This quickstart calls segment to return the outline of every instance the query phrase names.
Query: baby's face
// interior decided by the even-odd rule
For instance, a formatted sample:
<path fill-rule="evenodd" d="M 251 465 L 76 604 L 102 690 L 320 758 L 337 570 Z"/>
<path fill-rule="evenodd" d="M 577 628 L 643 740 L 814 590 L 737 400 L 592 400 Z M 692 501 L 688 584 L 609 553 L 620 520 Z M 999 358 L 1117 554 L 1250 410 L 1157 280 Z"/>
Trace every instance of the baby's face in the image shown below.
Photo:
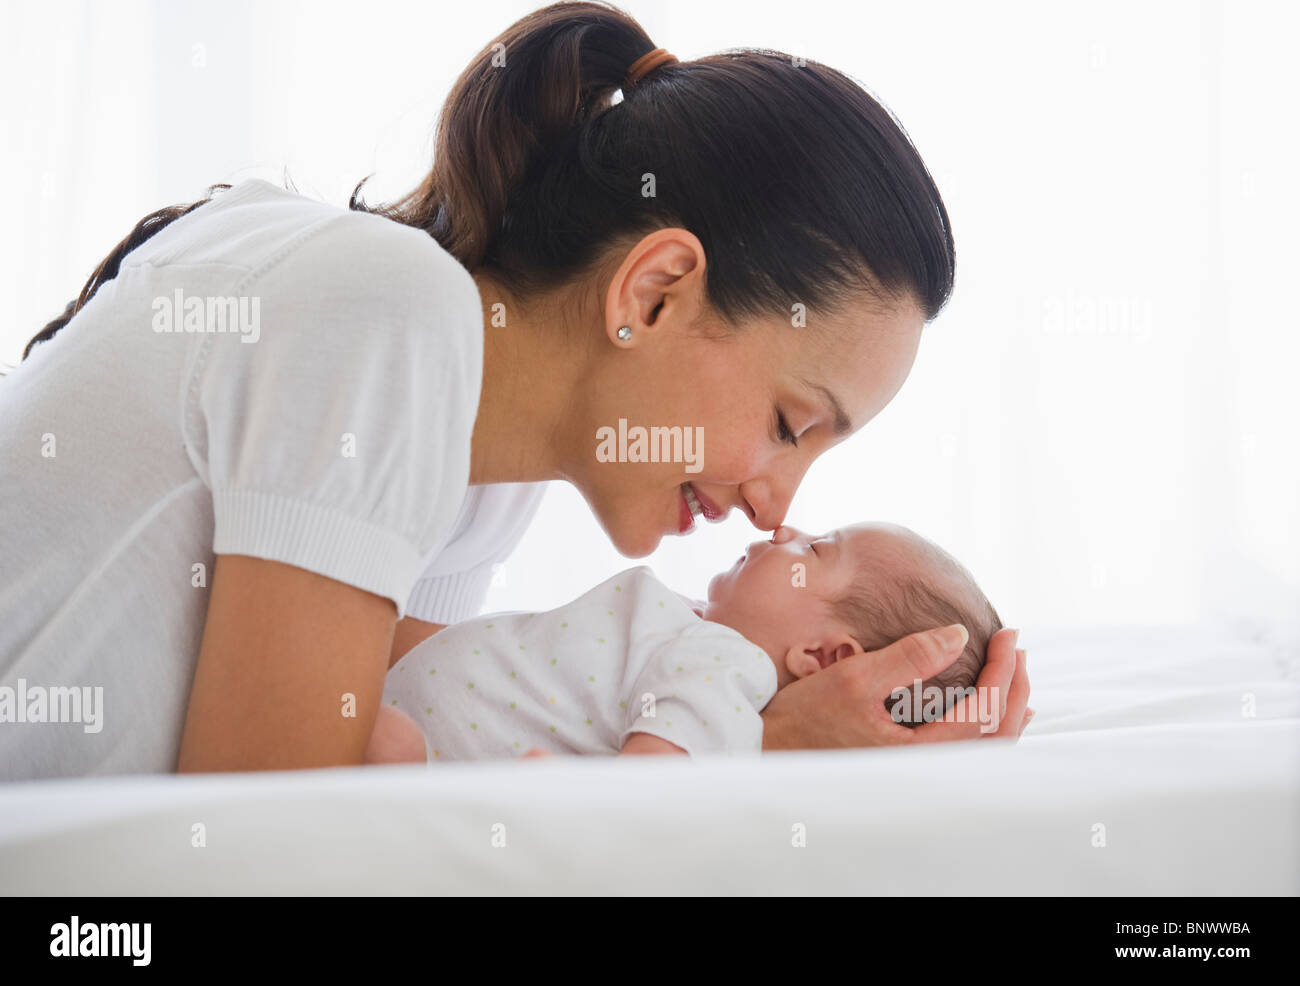
<path fill-rule="evenodd" d="M 779 688 L 862 650 L 843 623 L 833 616 L 833 601 L 846 595 L 864 568 L 871 579 L 891 580 L 922 563 L 911 532 L 888 524 L 864 523 L 842 528 L 823 535 L 809 535 L 783 524 L 769 540 L 754 542 L 729 570 L 711 579 L 703 618 L 730 626 L 764 649 L 775 661 Z"/>

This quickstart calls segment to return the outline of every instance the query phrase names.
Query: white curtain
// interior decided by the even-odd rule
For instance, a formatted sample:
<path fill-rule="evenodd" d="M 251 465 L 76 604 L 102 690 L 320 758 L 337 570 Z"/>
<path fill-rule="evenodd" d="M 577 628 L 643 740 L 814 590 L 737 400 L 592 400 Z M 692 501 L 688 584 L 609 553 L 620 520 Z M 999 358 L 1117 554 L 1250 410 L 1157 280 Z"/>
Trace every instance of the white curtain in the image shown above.
<path fill-rule="evenodd" d="M 958 288 L 951 306 L 927 330 L 919 361 L 903 392 L 871 425 L 813 467 L 787 519 L 813 531 L 869 517 L 908 523 L 967 562 L 1011 625 L 1034 625 L 1245 622 L 1296 629 L 1300 583 L 1298 321 L 1293 297 L 1299 205 L 1293 45 L 1300 23 L 1295 4 L 1256 2 L 1030 3 L 624 2 L 656 41 L 685 59 L 733 46 L 768 46 L 827 62 L 860 80 L 899 115 L 929 164 L 951 211 L 958 248 Z M 23 342 L 73 297 L 97 261 L 149 210 L 199 197 L 210 182 L 291 175 L 300 191 L 342 205 L 358 179 L 374 171 L 372 201 L 409 188 L 427 166 L 435 113 L 454 78 L 478 47 L 535 3 L 340 2 L 7 2 L 0 9 L 5 211 L 2 361 L 16 362 Z M 491 589 L 490 609 L 555 606 L 623 567 L 647 562 L 682 591 L 696 593 L 758 533 L 737 516 L 635 562 L 616 555 L 573 490 L 556 485 L 527 539 Z"/>

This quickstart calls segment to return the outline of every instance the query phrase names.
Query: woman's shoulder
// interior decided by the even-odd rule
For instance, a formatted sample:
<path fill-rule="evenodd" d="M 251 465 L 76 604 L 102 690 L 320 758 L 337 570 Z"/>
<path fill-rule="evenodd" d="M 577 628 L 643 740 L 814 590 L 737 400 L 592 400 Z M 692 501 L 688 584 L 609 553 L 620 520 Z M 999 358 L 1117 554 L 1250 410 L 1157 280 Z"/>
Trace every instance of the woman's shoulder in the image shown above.
<path fill-rule="evenodd" d="M 400 314 L 435 313 L 481 322 L 478 288 L 467 269 L 427 233 L 376 214 L 342 208 L 279 187 L 261 179 L 248 179 L 214 195 L 210 201 L 172 224 L 128 256 L 122 268 L 150 266 L 165 278 L 167 267 L 224 269 L 230 276 L 222 278 L 236 295 L 260 296 L 262 302 L 285 297 L 294 311 L 327 305 L 336 312 L 341 305 L 371 330 L 401 321 Z"/>
<path fill-rule="evenodd" d="M 355 304 L 427 315 L 434 311 L 464 314 L 478 324 L 482 318 L 478 287 L 467 269 L 427 233 L 375 214 L 340 210 L 326 215 L 304 229 L 250 272 L 247 287 L 274 285 L 285 291 L 301 290 L 333 296 L 346 294 Z"/>

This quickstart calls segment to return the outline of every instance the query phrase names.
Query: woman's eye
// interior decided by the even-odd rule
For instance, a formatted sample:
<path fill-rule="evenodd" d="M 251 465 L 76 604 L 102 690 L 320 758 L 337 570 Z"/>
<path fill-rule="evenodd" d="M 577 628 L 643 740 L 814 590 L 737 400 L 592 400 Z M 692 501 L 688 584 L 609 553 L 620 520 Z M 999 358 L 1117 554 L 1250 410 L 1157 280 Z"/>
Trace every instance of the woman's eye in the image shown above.
<path fill-rule="evenodd" d="M 809 546 L 813 553 L 819 555 L 816 546 L 816 542 L 809 542 Z"/>
<path fill-rule="evenodd" d="M 778 434 L 781 440 L 797 447 L 797 440 L 787 423 L 784 414 L 778 411 L 777 419 L 778 421 Z"/>

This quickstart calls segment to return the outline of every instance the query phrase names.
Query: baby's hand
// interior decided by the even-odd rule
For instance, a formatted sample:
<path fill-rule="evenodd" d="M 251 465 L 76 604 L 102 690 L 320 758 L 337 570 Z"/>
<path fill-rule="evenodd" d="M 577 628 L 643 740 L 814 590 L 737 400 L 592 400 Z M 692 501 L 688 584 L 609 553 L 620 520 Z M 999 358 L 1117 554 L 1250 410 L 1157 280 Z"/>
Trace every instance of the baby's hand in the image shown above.
<path fill-rule="evenodd" d="M 374 729 L 365 754 L 364 764 L 383 764 L 416 762 L 421 763 L 428 762 L 423 734 L 413 720 L 399 709 L 389 706 L 381 706 L 377 713 Z"/>

